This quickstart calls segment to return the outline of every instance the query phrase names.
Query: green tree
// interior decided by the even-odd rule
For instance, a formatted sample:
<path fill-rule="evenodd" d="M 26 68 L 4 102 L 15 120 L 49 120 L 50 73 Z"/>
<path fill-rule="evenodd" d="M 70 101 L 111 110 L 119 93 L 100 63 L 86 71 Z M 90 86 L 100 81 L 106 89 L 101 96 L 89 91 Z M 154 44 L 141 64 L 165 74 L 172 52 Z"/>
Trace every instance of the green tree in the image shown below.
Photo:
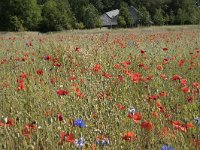
<path fill-rule="evenodd" d="M 12 30 L 17 31 L 22 29 L 25 30 L 37 30 L 38 28 L 38 26 L 41 20 L 41 12 L 36 0 L 1 0 L 0 5 L 0 16 L 1 14 L 0 25 L 2 30 Z"/>
<path fill-rule="evenodd" d="M 122 28 L 126 27 L 126 22 L 123 16 L 119 16 L 117 19 L 117 20 L 119 27 L 124 27 Z"/>
<path fill-rule="evenodd" d="M 160 9 L 156 9 L 155 15 L 153 16 L 153 20 L 156 25 L 164 25 L 165 21 L 163 13 L 161 7 Z"/>
<path fill-rule="evenodd" d="M 151 17 L 149 13 L 145 7 L 141 7 L 137 10 L 139 11 L 138 16 L 138 23 L 141 25 L 150 25 L 151 23 Z"/>
<path fill-rule="evenodd" d="M 82 20 L 86 28 L 92 28 L 99 27 L 101 26 L 101 22 L 100 17 L 96 8 L 91 4 L 87 5 L 85 8 L 84 6 L 82 12 L 83 18 L 83 20 Z"/>
<path fill-rule="evenodd" d="M 127 27 L 131 27 L 133 23 L 133 20 L 127 4 L 128 3 L 121 3 L 121 6 L 119 12 L 119 16 L 117 17 L 121 17 L 117 20 L 119 21 L 118 24 L 122 24 L 119 22 L 124 22 L 125 20 L 126 26 Z M 124 25 L 120 26 L 123 27 L 123 26 Z"/>
<path fill-rule="evenodd" d="M 174 12 L 172 11 L 174 10 L 171 10 L 169 16 L 169 22 L 170 24 L 174 24 L 175 22 L 175 18 L 176 20 Z"/>
<path fill-rule="evenodd" d="M 189 23 L 194 24 L 199 24 L 200 22 L 200 8 L 196 7 L 191 7 L 193 8 L 190 8 L 188 12 L 189 12 L 190 16 L 189 19 Z"/>
<path fill-rule="evenodd" d="M 181 24 L 181 25 L 185 24 L 188 19 L 188 15 L 185 10 L 184 10 L 180 8 L 179 8 L 177 12 L 176 18 L 176 22 L 177 24 Z"/>
<path fill-rule="evenodd" d="M 43 6 L 42 11 L 42 15 L 43 19 L 41 25 L 41 30 L 44 31 L 60 31 L 66 29 L 71 29 L 72 27 L 73 18 L 70 10 L 68 6 L 69 6 L 67 2 L 67 1 L 49 0 Z"/>

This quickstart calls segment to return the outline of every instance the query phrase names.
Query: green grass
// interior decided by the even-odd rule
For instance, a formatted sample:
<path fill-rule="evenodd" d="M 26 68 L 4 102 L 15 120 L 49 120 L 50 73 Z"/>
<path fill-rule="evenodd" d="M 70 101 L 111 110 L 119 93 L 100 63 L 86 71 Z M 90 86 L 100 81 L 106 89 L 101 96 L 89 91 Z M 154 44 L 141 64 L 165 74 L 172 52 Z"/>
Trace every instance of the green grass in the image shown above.
<path fill-rule="evenodd" d="M 196 82 L 200 83 L 200 26 L 170 26 L 165 27 L 158 27 L 112 30 L 100 29 L 90 30 L 43 34 L 33 33 L 4 33 L 0 34 L 0 115 L 2 120 L 8 117 L 14 120 L 14 126 L 0 126 L 0 141 L 1 149 L 34 149 L 38 150 L 47 149 L 77 149 L 76 145 L 65 142 L 61 145 L 57 143 L 61 142 L 60 131 L 72 132 L 76 139 L 82 136 L 87 141 L 83 149 L 91 149 L 91 145 L 95 145 L 97 149 L 119 150 L 140 149 L 159 150 L 165 143 L 170 145 L 177 150 L 192 150 L 198 149 L 197 142 L 192 142 L 192 140 L 200 140 L 200 128 L 194 123 L 193 119 L 200 116 L 200 95 L 199 90 L 200 86 L 194 88 L 193 83 Z M 136 124 L 133 120 L 127 117 L 129 107 L 133 106 L 142 116 L 142 119 Z M 96 136 L 103 135 L 109 138 L 110 144 L 103 147 L 96 145 Z M 187 79 L 187 83 L 185 86 L 189 87 L 190 92 L 185 93 L 181 90 L 184 86 L 177 80 L 173 82 L 172 77 L 175 75 L 179 75 L 183 79 Z M 31 137 L 23 136 L 22 131 L 26 125 L 35 122 L 35 129 L 30 133 Z M 126 132 L 134 132 L 137 138 L 132 142 L 125 141 L 121 135 Z M 74 127 L 70 124 L 75 119 L 83 119 L 88 127 L 85 128 Z M 28 78 L 24 79 L 25 86 L 24 90 L 17 90 L 21 73 L 26 73 Z M 141 123 L 145 121 L 151 121 L 154 127 L 151 131 L 147 131 L 141 127 Z M 168 94 L 153 101 L 148 96 L 156 95 L 164 91 Z M 58 89 L 68 90 L 70 93 L 62 97 L 56 93 Z M 137 73 L 141 74 L 138 83 L 133 82 L 130 77 Z M 182 126 L 178 129 L 172 125 L 171 121 L 182 121 Z M 157 106 L 159 102 L 164 106 L 166 112 L 160 112 Z M 93 69 L 96 64 L 101 64 L 101 69 L 96 73 Z M 125 110 L 121 110 L 116 107 L 116 103 L 125 106 Z M 60 112 L 63 116 L 64 120 L 60 122 L 57 117 Z M 164 126 L 168 128 L 168 134 L 162 135 Z M 192 123 L 193 127 L 186 129 L 184 126 L 188 123 Z M 186 60 L 181 68 L 178 64 L 180 60 Z M 42 69 L 44 74 L 40 75 L 37 74 L 37 69 Z M 106 78 L 103 74 L 104 72 L 109 74 L 112 78 Z M 124 78 L 122 82 L 118 80 L 118 74 Z M 50 60 L 43 60 L 48 55 L 52 56 Z M 152 116 L 152 112 L 157 112 L 157 118 Z M 166 75 L 166 80 L 161 78 L 161 74 Z M 119 69 L 113 68 L 116 64 L 120 65 Z M 53 66 L 56 63 L 60 63 L 61 67 Z M 161 70 L 156 69 L 159 64 L 163 69 Z M 192 97 L 192 102 L 188 102 L 188 97 Z M 51 83 L 51 79 L 55 79 L 55 84 Z M 76 92 L 74 90 L 76 83 L 78 88 Z M 49 116 L 45 116 L 46 112 L 51 112 Z M 187 132 L 180 131 L 183 127 Z M 130 76 L 124 73 L 130 71 Z M 170 59 L 166 64 L 165 58 Z M 131 63 L 126 66 L 124 62 Z M 163 52 L 163 48 L 169 49 Z M 172 117 L 166 117 L 169 113 Z M 31 42 L 32 46 L 26 45 Z M 73 76 L 75 80 L 70 80 Z M 80 50 L 75 51 L 76 47 Z M 142 49 L 145 53 L 141 54 Z M 152 76 L 151 80 L 148 76 Z"/>

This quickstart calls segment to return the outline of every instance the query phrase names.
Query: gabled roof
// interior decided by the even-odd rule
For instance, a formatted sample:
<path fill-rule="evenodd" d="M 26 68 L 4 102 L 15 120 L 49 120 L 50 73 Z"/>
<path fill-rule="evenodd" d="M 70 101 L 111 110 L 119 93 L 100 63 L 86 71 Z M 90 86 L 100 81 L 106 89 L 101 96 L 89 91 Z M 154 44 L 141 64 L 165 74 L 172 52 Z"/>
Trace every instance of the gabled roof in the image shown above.
<path fill-rule="evenodd" d="M 111 18 L 113 18 L 117 16 L 118 14 L 119 16 L 119 9 L 117 9 L 113 10 L 105 13 Z"/>

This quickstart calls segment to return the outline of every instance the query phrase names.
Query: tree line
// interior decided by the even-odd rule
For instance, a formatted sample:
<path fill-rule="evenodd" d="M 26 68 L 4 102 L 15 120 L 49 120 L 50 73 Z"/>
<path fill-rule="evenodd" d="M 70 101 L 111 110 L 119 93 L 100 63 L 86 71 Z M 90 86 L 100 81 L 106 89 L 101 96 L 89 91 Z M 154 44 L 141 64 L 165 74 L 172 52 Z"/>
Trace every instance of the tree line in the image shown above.
<path fill-rule="evenodd" d="M 58 31 L 72 29 L 77 29 L 92 28 L 101 27 L 102 23 L 100 17 L 104 13 L 111 10 L 115 9 L 119 9 L 120 13 L 118 19 L 118 23 L 120 27 L 130 27 L 132 21 L 130 16 L 130 12 L 128 11 L 128 7 L 132 5 L 137 9 L 138 13 L 138 19 L 136 25 L 148 26 L 149 25 L 173 25 L 196 24 L 200 24 L 200 0 L 0 0 L 0 30 L 5 31 L 41 31 L 45 32 L 52 31 Z"/>

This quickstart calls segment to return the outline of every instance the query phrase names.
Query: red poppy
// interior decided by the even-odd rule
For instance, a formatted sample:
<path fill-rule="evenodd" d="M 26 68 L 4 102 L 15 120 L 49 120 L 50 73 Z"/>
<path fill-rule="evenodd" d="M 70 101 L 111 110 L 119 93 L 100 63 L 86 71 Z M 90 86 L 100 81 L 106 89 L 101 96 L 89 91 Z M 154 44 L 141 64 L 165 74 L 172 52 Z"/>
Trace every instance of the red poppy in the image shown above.
<path fill-rule="evenodd" d="M 190 128 L 193 128 L 194 126 L 192 123 L 188 122 L 189 123 L 184 123 L 180 121 L 172 121 L 172 126 L 173 124 L 174 128 L 179 130 L 185 132 Z"/>
<path fill-rule="evenodd" d="M 159 70 L 163 70 L 163 68 L 160 64 L 159 66 L 157 66 L 158 71 Z"/>
<path fill-rule="evenodd" d="M 120 63 L 125 67 L 127 67 L 132 63 L 130 61 L 124 61 Z"/>
<path fill-rule="evenodd" d="M 142 115 L 138 112 L 133 113 L 135 114 L 130 113 L 128 114 L 128 118 L 133 119 L 134 122 L 137 123 L 141 120 L 142 120 Z"/>
<path fill-rule="evenodd" d="M 63 90 L 59 89 L 58 91 L 57 89 L 57 94 L 62 96 L 70 94 L 69 93 L 69 91 L 65 90 Z"/>
<path fill-rule="evenodd" d="M 154 94 L 149 96 L 148 97 L 148 98 L 149 101 L 156 100 L 160 97 L 159 96 Z"/>
<path fill-rule="evenodd" d="M 30 138 L 33 131 L 36 131 L 34 130 L 38 127 L 36 125 L 32 124 L 27 124 L 27 126 L 26 124 L 22 130 L 22 135 L 24 135 L 26 137 Z"/>
<path fill-rule="evenodd" d="M 75 52 L 80 52 L 80 48 L 76 47 L 75 50 Z"/>
<path fill-rule="evenodd" d="M 178 75 L 174 75 L 172 79 L 173 80 L 180 80 L 182 78 Z"/>
<path fill-rule="evenodd" d="M 181 59 L 183 60 L 180 60 L 178 64 L 180 68 L 181 67 L 184 65 L 185 61 L 186 60 Z"/>
<path fill-rule="evenodd" d="M 67 133 L 63 132 L 62 130 L 60 134 L 61 138 L 61 142 L 68 142 L 72 144 L 74 143 L 75 139 L 73 134 L 71 133 Z"/>
<path fill-rule="evenodd" d="M 131 79 L 134 83 L 138 83 L 141 77 L 141 74 L 139 73 L 135 73 L 131 74 Z"/>
<path fill-rule="evenodd" d="M 159 97 L 163 97 L 167 96 L 167 92 L 165 91 L 163 91 L 159 93 Z"/>
<path fill-rule="evenodd" d="M 27 78 L 27 74 L 26 73 L 22 73 L 20 76 L 20 78 L 25 78 L 23 79 Z"/>
<path fill-rule="evenodd" d="M 129 142 L 132 142 L 136 140 L 136 134 L 133 132 L 125 132 L 124 134 L 123 132 L 122 139 L 127 141 Z"/>
<path fill-rule="evenodd" d="M 155 118 L 159 118 L 159 114 L 155 111 L 154 111 L 150 114 Z"/>
<path fill-rule="evenodd" d="M 164 49 L 163 47 L 163 51 L 167 51 L 169 49 L 165 47 Z"/>
<path fill-rule="evenodd" d="M 42 69 L 38 69 L 37 72 L 38 75 L 43 75 L 43 70 Z"/>
<path fill-rule="evenodd" d="M 47 55 L 43 57 L 45 61 L 46 60 L 50 60 L 51 58 L 51 56 L 49 55 Z"/>
<path fill-rule="evenodd" d="M 194 82 L 193 85 L 193 87 L 198 88 L 200 88 L 200 84 L 198 82 Z"/>
<path fill-rule="evenodd" d="M 114 67 L 116 69 L 120 69 L 121 68 L 119 64 L 115 64 Z"/>
<path fill-rule="evenodd" d="M 159 110 L 160 112 L 165 113 L 166 111 L 165 107 L 159 102 L 156 102 L 156 106 Z"/>
<path fill-rule="evenodd" d="M 148 121 L 145 121 L 141 123 L 141 128 L 142 128 L 149 132 L 153 130 L 155 127 L 152 122 Z"/>
<path fill-rule="evenodd" d="M 23 80 L 19 82 L 21 83 L 18 84 L 17 90 L 25 90 L 25 82 Z"/>
<path fill-rule="evenodd" d="M 109 73 L 103 72 L 102 75 L 103 76 L 107 78 L 111 78 L 112 77 Z"/>
<path fill-rule="evenodd" d="M 143 54 L 146 52 L 143 50 L 140 51 L 142 55 Z"/>
<path fill-rule="evenodd" d="M 93 67 L 93 71 L 97 73 L 101 70 L 102 66 L 101 68 L 101 65 L 97 64 Z"/>
<path fill-rule="evenodd" d="M 126 108 L 126 107 L 118 103 L 118 104 L 115 105 L 118 109 L 123 110 L 127 109 Z"/>
<path fill-rule="evenodd" d="M 137 65 L 142 68 L 143 67 L 145 67 L 145 64 L 141 63 Z"/>
<path fill-rule="evenodd" d="M 148 73 L 147 80 L 149 80 L 153 79 L 153 75 L 149 74 Z"/>
<path fill-rule="evenodd" d="M 180 121 L 172 121 L 172 124 L 174 128 L 179 130 L 183 132 L 186 132 L 187 130 L 187 129 L 184 124 L 185 123 L 183 123 Z"/>
<path fill-rule="evenodd" d="M 184 93 L 189 93 L 190 92 L 190 88 L 186 86 L 181 89 Z"/>
<path fill-rule="evenodd" d="M 182 86 L 186 86 L 187 82 L 187 79 L 181 79 L 180 83 L 181 83 Z"/>
<path fill-rule="evenodd" d="M 162 79 L 167 80 L 168 79 L 165 74 L 162 74 L 160 75 Z"/>
<path fill-rule="evenodd" d="M 51 79 L 51 83 L 54 84 L 55 83 L 57 78 L 55 78 L 55 77 Z"/>
<path fill-rule="evenodd" d="M 117 77 L 118 81 L 123 82 L 124 80 L 124 79 L 122 75 L 118 75 Z"/>
<path fill-rule="evenodd" d="M 14 124 L 14 120 L 11 118 L 8 118 L 4 119 L 4 121 L 1 121 L 0 119 L 0 126 L 7 126 L 7 127 L 15 125 Z"/>
<path fill-rule="evenodd" d="M 64 120 L 64 118 L 62 114 L 60 112 L 58 115 L 58 119 L 60 122 Z"/>
<path fill-rule="evenodd" d="M 57 62 L 53 64 L 53 66 L 60 67 L 61 65 L 62 64 Z"/>

